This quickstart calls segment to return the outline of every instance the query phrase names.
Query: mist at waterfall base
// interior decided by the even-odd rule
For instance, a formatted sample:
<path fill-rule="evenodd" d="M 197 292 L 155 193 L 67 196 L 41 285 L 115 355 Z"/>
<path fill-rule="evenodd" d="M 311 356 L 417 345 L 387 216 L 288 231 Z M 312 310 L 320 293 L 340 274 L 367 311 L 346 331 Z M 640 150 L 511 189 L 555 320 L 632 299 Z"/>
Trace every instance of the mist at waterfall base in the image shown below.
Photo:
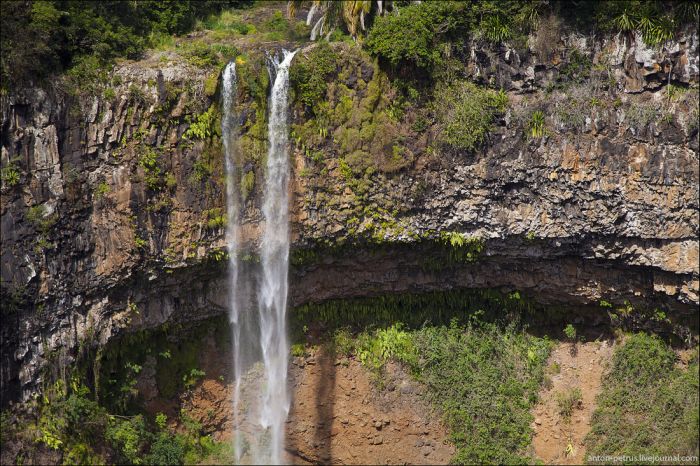
<path fill-rule="evenodd" d="M 229 255 L 229 300 L 233 347 L 232 358 L 234 379 L 233 394 L 234 450 L 237 463 L 281 464 L 284 447 L 285 423 L 290 407 L 290 400 L 287 379 L 289 347 L 286 325 L 286 309 L 288 289 L 289 226 L 288 197 L 289 170 L 288 137 L 288 114 L 289 68 L 295 53 L 284 50 L 281 61 L 276 55 L 269 57 L 269 71 L 272 85 L 269 104 L 268 137 L 269 148 L 262 199 L 262 211 L 265 221 L 259 248 L 260 266 L 240 262 L 240 230 L 242 203 L 240 192 L 243 165 L 237 145 L 236 82 L 236 61 L 229 62 L 222 74 L 222 135 L 225 161 L 227 220 L 226 238 Z"/>

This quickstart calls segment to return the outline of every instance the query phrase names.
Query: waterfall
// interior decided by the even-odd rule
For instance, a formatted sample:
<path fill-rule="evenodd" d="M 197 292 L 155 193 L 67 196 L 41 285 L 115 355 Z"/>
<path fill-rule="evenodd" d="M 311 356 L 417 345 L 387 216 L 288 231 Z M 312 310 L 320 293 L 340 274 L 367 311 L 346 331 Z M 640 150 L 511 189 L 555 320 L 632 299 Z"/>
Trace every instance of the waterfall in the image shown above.
<path fill-rule="evenodd" d="M 288 143 L 288 111 L 289 67 L 296 52 L 285 51 L 283 59 L 279 64 L 275 57 L 271 61 L 274 78 L 270 98 L 270 109 L 268 129 L 269 147 L 262 213 L 266 222 L 261 243 L 261 254 L 262 274 L 258 297 L 261 344 L 266 383 L 264 389 L 260 421 L 262 426 L 270 431 L 270 450 L 269 463 L 280 464 L 284 438 L 284 427 L 290 406 L 287 384 L 287 373 L 289 346 L 286 330 L 286 310 L 288 287 L 289 224 L 288 201 L 289 164 Z"/>
<path fill-rule="evenodd" d="M 265 220 L 260 245 L 261 272 L 259 278 L 248 265 L 238 260 L 242 242 L 239 237 L 242 203 L 237 181 L 241 178 L 240 162 L 236 149 L 237 131 L 235 106 L 236 84 L 236 61 L 229 62 L 222 74 L 222 135 L 225 161 L 227 217 L 226 242 L 229 254 L 229 300 L 232 335 L 233 392 L 232 396 L 234 432 L 233 439 L 236 463 L 279 464 L 283 460 L 285 423 L 290 407 L 287 380 L 289 346 L 286 328 L 286 306 L 288 290 L 289 221 L 288 204 L 289 165 L 288 142 L 288 111 L 289 67 L 295 52 L 284 51 L 281 63 L 275 56 L 270 58 L 270 76 L 273 83 L 269 99 L 269 119 L 268 128 L 269 148 L 263 193 L 262 212 Z"/>
<path fill-rule="evenodd" d="M 232 328 L 232 340 L 233 346 L 232 353 L 234 377 L 233 397 L 234 435 L 234 446 L 237 462 L 241 462 L 242 442 L 241 434 L 237 428 L 240 424 L 238 409 L 239 405 L 242 375 L 241 346 L 241 318 L 240 313 L 241 303 L 238 291 L 238 273 L 239 269 L 238 258 L 238 216 L 239 202 L 235 182 L 236 171 L 235 167 L 234 140 L 236 134 L 234 106 L 237 80 L 235 60 L 231 60 L 225 68 L 222 75 L 222 138 L 224 153 L 226 180 L 226 202 L 227 210 L 226 241 L 229 258 L 229 292 L 230 320 Z"/>

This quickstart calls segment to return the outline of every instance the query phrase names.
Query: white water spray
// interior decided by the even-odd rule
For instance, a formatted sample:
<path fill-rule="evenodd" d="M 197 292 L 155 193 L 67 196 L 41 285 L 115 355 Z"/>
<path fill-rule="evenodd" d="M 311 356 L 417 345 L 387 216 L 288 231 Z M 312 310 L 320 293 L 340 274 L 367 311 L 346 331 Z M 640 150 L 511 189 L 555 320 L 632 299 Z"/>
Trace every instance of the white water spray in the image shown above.
<path fill-rule="evenodd" d="M 236 67 L 233 61 L 226 66 L 222 76 L 222 133 L 226 174 L 227 229 L 226 240 L 229 253 L 229 301 L 233 348 L 233 413 L 234 429 L 233 438 L 236 463 L 279 464 L 283 460 L 285 423 L 290 407 L 287 380 L 289 345 L 286 330 L 286 308 L 288 289 L 289 222 L 288 203 L 289 166 L 288 141 L 288 111 L 289 67 L 295 52 L 285 52 L 281 62 L 274 57 L 270 58 L 270 75 L 273 82 L 269 103 L 270 109 L 268 129 L 269 147 L 262 207 L 265 222 L 260 245 L 261 273 L 256 286 L 256 275 L 238 261 L 240 245 L 239 230 L 242 201 L 236 181 L 241 177 L 235 146 L 237 133 L 235 106 L 236 84 Z M 246 298 L 255 286 L 257 290 L 256 300 Z M 257 302 L 257 315 L 253 311 Z"/>
<path fill-rule="evenodd" d="M 262 209 L 265 220 L 265 227 L 261 244 L 261 254 L 262 274 L 258 298 L 262 353 L 266 379 L 260 416 L 261 425 L 270 430 L 269 463 L 277 464 L 281 462 L 284 439 L 284 427 L 290 406 L 287 384 L 287 374 L 289 345 L 286 330 L 286 311 L 288 288 L 289 225 L 288 202 L 289 163 L 288 144 L 288 111 L 289 67 L 296 52 L 284 52 L 284 58 L 280 64 L 273 57 L 274 79 L 270 99 L 270 109 L 268 133 L 269 147 L 263 205 Z"/>
<path fill-rule="evenodd" d="M 239 200 L 235 184 L 236 171 L 235 167 L 234 140 L 236 136 L 235 115 L 234 106 L 237 80 L 235 61 L 232 60 L 225 68 L 222 75 L 222 140 L 223 144 L 226 175 L 226 196 L 227 216 L 226 239 L 229 258 L 229 292 L 230 320 L 232 327 L 234 385 L 233 398 L 234 434 L 234 448 L 237 462 L 240 462 L 242 447 L 241 432 L 237 429 L 240 424 L 238 410 L 239 405 L 242 374 L 241 351 L 241 331 L 240 300 L 238 294 L 238 220 Z"/>

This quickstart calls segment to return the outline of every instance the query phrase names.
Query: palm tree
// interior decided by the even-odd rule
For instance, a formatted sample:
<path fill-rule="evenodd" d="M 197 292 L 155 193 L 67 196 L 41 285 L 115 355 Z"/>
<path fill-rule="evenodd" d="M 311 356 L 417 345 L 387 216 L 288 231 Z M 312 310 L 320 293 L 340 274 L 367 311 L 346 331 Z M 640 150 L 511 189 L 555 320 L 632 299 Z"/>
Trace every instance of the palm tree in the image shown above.
<path fill-rule="evenodd" d="M 342 1 L 324 0 L 289 0 L 288 5 L 288 17 L 294 17 L 297 10 L 305 4 L 311 4 L 306 22 L 310 27 L 314 19 L 318 16 L 311 30 L 311 41 L 325 34 L 329 35 L 342 22 L 354 40 L 362 40 L 362 33 L 366 30 L 367 18 L 376 15 L 386 15 L 393 10 L 393 0 L 346 0 Z"/>

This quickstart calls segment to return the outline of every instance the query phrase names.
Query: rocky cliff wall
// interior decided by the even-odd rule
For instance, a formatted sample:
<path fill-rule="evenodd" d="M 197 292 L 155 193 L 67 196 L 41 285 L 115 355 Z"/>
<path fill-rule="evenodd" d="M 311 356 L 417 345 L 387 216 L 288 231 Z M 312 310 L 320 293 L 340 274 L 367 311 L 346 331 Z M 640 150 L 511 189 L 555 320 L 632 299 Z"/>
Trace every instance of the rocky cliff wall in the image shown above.
<path fill-rule="evenodd" d="M 655 51 L 643 45 L 641 39 L 567 36 L 550 51 L 538 50 L 536 37 L 522 50 L 473 42 L 453 59 L 457 75 L 506 91 L 507 110 L 497 115 L 487 139 L 476 151 L 450 151 L 440 145 L 440 113 L 452 104 L 405 96 L 400 84 L 356 48 L 343 44 L 332 45 L 332 64 L 323 89 L 322 109 L 302 104 L 298 85 L 293 109 L 294 141 L 292 305 L 325 299 L 475 287 L 517 290 L 543 304 L 599 309 L 601 300 L 630 309 L 659 310 L 692 327 L 698 322 L 698 35 L 692 30 L 679 41 Z M 29 89 L 2 97 L 2 388 L 4 400 L 28 397 L 41 383 L 44 363 L 70 364 L 80 346 L 105 344 L 114 334 L 152 327 L 171 320 L 190 321 L 225 312 L 224 181 L 218 122 L 217 64 L 203 67 L 176 52 L 153 52 L 142 61 L 119 64 L 93 92 Z M 238 161 L 246 203 L 243 230 L 245 266 L 255 275 L 264 156 L 266 71 L 261 62 L 262 50 L 235 43 L 241 51 L 239 106 L 241 133 Z M 535 111 L 545 115 L 541 135 L 529 136 Z M 315 59 L 313 44 L 300 51 L 298 62 Z"/>

